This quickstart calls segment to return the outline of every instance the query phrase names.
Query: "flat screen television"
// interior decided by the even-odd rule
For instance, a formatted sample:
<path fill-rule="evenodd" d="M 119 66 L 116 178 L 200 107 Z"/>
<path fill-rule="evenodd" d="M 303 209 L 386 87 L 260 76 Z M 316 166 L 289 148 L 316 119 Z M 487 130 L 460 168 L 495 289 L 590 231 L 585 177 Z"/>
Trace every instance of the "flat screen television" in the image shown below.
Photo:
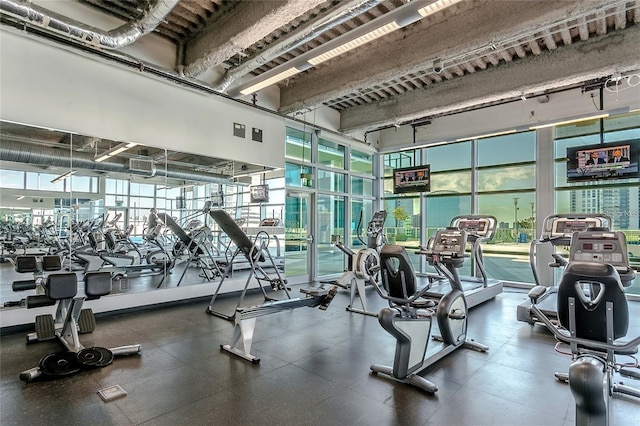
<path fill-rule="evenodd" d="M 211 191 L 210 195 L 211 201 L 211 206 L 214 207 L 224 207 L 224 193 L 221 191 Z"/>
<path fill-rule="evenodd" d="M 396 194 L 409 193 L 426 192 L 430 191 L 430 165 L 424 165 L 422 166 L 418 166 L 395 169 L 393 171 L 393 193 Z"/>
<path fill-rule="evenodd" d="M 640 178 L 639 170 L 640 148 L 640 140 L 635 139 L 618 142 L 571 147 L 567 147 L 567 182 L 580 182 L 598 180 Z"/>
<path fill-rule="evenodd" d="M 254 185 L 250 187 L 250 202 L 254 203 L 269 202 L 269 189 L 268 185 Z"/>

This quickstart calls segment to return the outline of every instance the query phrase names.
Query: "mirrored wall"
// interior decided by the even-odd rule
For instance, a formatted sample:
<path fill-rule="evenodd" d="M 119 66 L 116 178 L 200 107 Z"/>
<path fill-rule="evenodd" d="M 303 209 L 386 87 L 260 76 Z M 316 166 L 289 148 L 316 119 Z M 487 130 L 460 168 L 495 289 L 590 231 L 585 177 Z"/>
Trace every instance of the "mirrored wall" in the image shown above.
<path fill-rule="evenodd" d="M 220 279 L 221 271 L 230 257 L 233 246 L 209 214 L 210 210 L 224 209 L 248 235 L 256 235 L 262 231 L 269 236 L 268 245 L 279 269 L 285 265 L 277 259 L 284 256 L 284 172 L 253 164 L 118 141 L 7 122 L 0 122 L 0 256 L 0 305 L 5 309 L 23 307 L 25 296 L 36 293 L 37 289 L 14 291 L 14 282 L 34 279 L 34 273 L 21 271 L 16 262 L 17 256 L 60 256 L 62 271 L 75 271 L 110 270 L 114 279 L 112 295 L 152 291 L 179 286 L 205 285 Z M 195 251 L 188 241 L 196 241 L 199 249 Z"/>

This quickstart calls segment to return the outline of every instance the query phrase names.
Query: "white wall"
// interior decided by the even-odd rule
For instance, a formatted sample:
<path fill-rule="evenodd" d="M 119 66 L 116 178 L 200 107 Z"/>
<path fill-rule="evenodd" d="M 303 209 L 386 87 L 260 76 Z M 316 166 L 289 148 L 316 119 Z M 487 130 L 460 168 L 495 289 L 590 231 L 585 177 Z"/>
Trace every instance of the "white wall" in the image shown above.
<path fill-rule="evenodd" d="M 451 142 L 461 138 L 477 136 L 504 130 L 525 130 L 534 125 L 587 114 L 598 114 L 596 107 L 599 103 L 599 90 L 584 92 L 579 88 L 549 95 L 549 101 L 543 104 L 536 98 L 524 100 L 434 119 L 431 124 L 417 128 L 416 145 L 425 145 L 447 141 Z M 413 147 L 412 128 L 406 125 L 396 129 L 387 129 L 369 134 L 367 140 L 383 152 Z M 609 111 L 625 107 L 631 110 L 640 109 L 640 85 L 634 87 L 622 86 L 623 90 L 616 93 L 604 92 L 604 110 Z"/>
<path fill-rule="evenodd" d="M 283 118 L 222 97 L 200 93 L 126 69 L 18 35 L 3 29 L 0 33 L 0 119 L 115 140 L 136 142 L 140 144 L 275 167 L 283 167 L 285 131 Z M 248 136 L 243 139 L 233 136 L 233 123 L 245 124 Z M 262 129 L 264 142 L 260 143 L 251 140 L 252 128 Z"/>

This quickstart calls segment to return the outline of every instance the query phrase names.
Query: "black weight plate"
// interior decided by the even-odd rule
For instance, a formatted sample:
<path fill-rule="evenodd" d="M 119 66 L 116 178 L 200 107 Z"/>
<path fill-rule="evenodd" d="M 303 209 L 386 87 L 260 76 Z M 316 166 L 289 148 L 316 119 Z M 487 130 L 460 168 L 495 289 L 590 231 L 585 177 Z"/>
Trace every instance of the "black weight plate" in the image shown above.
<path fill-rule="evenodd" d="M 76 373 L 80 370 L 81 366 L 77 360 L 75 352 L 55 352 L 57 353 L 52 353 L 45 356 L 40 360 L 39 365 L 40 371 L 45 375 L 55 377 L 61 377 Z"/>
<path fill-rule="evenodd" d="M 91 349 L 93 349 L 98 351 L 101 352 L 102 356 L 101 361 L 97 364 L 94 366 L 99 367 L 104 367 L 111 364 L 113 362 L 114 356 L 112 351 L 107 348 L 101 347 L 95 347 Z"/>
<path fill-rule="evenodd" d="M 76 355 L 78 362 L 84 367 L 96 367 L 100 365 L 103 361 L 103 352 L 95 348 L 86 348 L 79 351 Z"/>

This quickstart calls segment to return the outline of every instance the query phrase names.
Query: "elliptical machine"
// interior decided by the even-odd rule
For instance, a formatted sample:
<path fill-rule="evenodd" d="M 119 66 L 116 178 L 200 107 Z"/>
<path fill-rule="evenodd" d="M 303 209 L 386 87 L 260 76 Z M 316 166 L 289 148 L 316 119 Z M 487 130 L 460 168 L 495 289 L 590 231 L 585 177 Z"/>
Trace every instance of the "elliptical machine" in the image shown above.
<path fill-rule="evenodd" d="M 429 287 L 417 291 L 415 274 L 407 252 L 403 246 L 393 245 L 384 245 L 380 254 L 383 289 L 373 280 L 372 284 L 380 296 L 389 301 L 390 306 L 382 309 L 378 315 L 378 319 L 382 327 L 396 339 L 396 347 L 393 367 L 374 364 L 369 367 L 373 374 L 381 373 L 401 382 L 415 386 L 431 394 L 438 390 L 436 385 L 418 373 L 458 349 L 463 347 L 483 352 L 488 351 L 489 347 L 466 339 L 468 313 L 467 306 L 457 270 L 464 262 L 466 239 L 466 231 L 454 228 L 446 228 L 438 231 L 430 241 L 428 247 L 421 249 L 420 254 L 425 255 L 428 262 L 449 280 L 452 289 L 437 302 L 423 298 Z M 428 351 L 432 321 L 435 314 L 441 336 L 433 337 L 441 342 L 434 350 Z"/>
<path fill-rule="evenodd" d="M 556 214 L 547 216 L 544 220 L 541 236 L 531 242 L 529 250 L 529 260 L 536 286 L 545 286 L 545 291 L 537 300 L 537 308 L 553 321 L 557 323 L 557 286 L 543 282 L 537 263 L 540 248 L 544 246 L 550 246 L 554 249 L 561 247 L 569 247 L 573 233 L 596 228 L 610 229 L 612 221 L 610 217 L 602 214 L 580 213 L 570 213 L 568 214 Z M 535 325 L 539 320 L 532 312 L 530 299 L 526 299 L 517 306 L 517 320 Z M 569 261 L 561 253 L 553 252 L 548 267 L 556 269 L 564 268 Z M 630 286 L 630 281 L 625 284 Z"/>

